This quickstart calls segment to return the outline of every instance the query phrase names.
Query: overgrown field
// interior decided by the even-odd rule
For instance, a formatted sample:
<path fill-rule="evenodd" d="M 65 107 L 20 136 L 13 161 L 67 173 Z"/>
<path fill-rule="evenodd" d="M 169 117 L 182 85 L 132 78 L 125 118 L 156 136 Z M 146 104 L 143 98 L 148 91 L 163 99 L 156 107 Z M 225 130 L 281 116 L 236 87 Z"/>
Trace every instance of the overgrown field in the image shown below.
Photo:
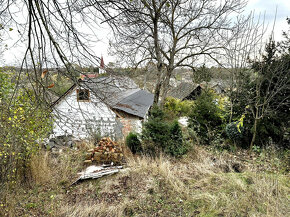
<path fill-rule="evenodd" d="M 98 216 L 239 216 L 286 216 L 290 213 L 289 200 L 290 191 L 289 168 L 285 156 L 282 158 L 272 151 L 257 153 L 246 153 L 242 151 L 236 151 L 235 154 L 228 152 L 219 152 L 214 149 L 206 149 L 200 146 L 194 146 L 187 155 L 180 159 L 175 159 L 162 156 L 153 159 L 145 156 L 134 156 L 127 154 L 125 169 L 118 174 L 96 180 L 88 180 L 73 186 L 69 186 L 77 176 L 76 173 L 83 170 L 84 150 L 65 150 L 61 153 L 54 154 L 49 152 L 44 152 L 34 158 L 30 166 L 31 170 L 30 187 L 16 186 L 11 190 L 7 189 L 6 196 L 0 200 L 0 216 L 73 216 L 77 217 Z"/>

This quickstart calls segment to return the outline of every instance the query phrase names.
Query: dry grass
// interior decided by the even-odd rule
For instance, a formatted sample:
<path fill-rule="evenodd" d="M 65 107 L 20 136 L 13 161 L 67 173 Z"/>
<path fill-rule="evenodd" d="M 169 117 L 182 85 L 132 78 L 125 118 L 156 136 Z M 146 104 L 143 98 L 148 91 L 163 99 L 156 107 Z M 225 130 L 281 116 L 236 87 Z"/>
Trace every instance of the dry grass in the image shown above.
<path fill-rule="evenodd" d="M 31 161 L 29 166 L 30 168 L 31 177 L 34 182 L 34 184 L 41 185 L 45 184 L 50 181 L 50 180 L 52 176 L 52 168 L 48 165 L 50 161 L 48 152 L 43 152 L 38 155 L 36 155 L 32 156 Z"/>
<path fill-rule="evenodd" d="M 25 195 L 22 189 L 10 200 L 14 200 L 14 211 L 10 211 L 9 216 L 19 216 L 23 215 L 32 216 L 70 216 L 74 217 L 91 216 L 286 216 L 289 212 L 289 176 L 281 173 L 273 173 L 257 170 L 256 165 L 251 162 L 239 160 L 236 156 L 226 153 L 215 154 L 197 146 L 184 159 L 171 159 L 162 155 L 154 159 L 144 156 L 135 157 L 131 155 L 127 158 L 127 165 L 128 169 L 113 176 L 83 182 L 75 186 L 69 186 L 78 171 L 83 168 L 82 162 L 83 158 L 82 152 L 69 150 L 57 156 L 53 156 L 43 152 L 41 159 L 33 161 L 31 166 L 35 182 L 39 187 L 25 190 Z"/>

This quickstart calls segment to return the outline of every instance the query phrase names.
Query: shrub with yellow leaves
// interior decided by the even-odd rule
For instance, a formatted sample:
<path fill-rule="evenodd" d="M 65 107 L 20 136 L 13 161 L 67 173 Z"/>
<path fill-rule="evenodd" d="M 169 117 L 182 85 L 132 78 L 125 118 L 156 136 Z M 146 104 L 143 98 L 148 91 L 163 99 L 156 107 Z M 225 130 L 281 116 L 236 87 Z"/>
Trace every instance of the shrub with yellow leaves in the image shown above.
<path fill-rule="evenodd" d="M 0 182 L 2 186 L 9 187 L 13 186 L 16 182 L 30 181 L 29 172 L 29 164 L 32 156 L 39 150 L 39 146 L 37 142 L 44 138 L 45 138 L 51 127 L 51 122 L 49 117 L 50 113 L 42 105 L 38 103 L 35 96 L 30 91 L 26 91 L 19 89 L 15 91 L 16 86 L 11 81 L 11 79 L 8 74 L 0 71 L 0 152 Z"/>

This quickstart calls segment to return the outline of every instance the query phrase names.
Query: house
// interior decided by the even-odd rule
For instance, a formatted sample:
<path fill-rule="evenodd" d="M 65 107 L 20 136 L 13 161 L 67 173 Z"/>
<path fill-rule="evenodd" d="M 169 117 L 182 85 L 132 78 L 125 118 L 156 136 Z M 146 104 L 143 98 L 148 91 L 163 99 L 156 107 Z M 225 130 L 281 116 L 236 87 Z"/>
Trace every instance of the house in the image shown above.
<path fill-rule="evenodd" d="M 126 135 L 131 131 L 140 132 L 142 123 L 146 118 L 149 109 L 153 103 L 153 94 L 140 89 L 132 80 L 126 77 L 114 76 L 109 77 L 87 78 L 87 77 L 75 84 L 51 105 L 55 121 L 54 122 L 52 137 L 67 135 L 72 135 L 76 138 L 81 139 L 88 138 L 97 132 L 103 136 L 110 136 L 116 138 L 121 138 Z"/>
<path fill-rule="evenodd" d="M 85 72 L 81 73 L 81 79 L 88 78 L 93 79 L 98 77 L 100 73 L 101 74 L 105 74 L 106 72 L 103 56 L 101 58 L 100 66 L 95 68 L 93 68 L 93 72 Z"/>
<path fill-rule="evenodd" d="M 199 96 L 202 92 L 203 89 L 208 88 L 213 90 L 218 94 L 223 94 L 225 93 L 225 89 L 224 85 L 220 82 L 208 82 L 210 83 L 203 82 L 200 84 L 193 83 L 187 82 L 181 82 L 178 86 L 169 90 L 168 95 L 169 96 L 182 100 L 195 100 L 197 96 Z"/>
<path fill-rule="evenodd" d="M 175 88 L 173 88 L 169 90 L 168 95 L 169 96 L 182 100 L 195 100 L 197 96 L 199 96 L 201 93 L 204 86 L 200 84 L 196 84 L 187 82 L 182 82 Z"/>

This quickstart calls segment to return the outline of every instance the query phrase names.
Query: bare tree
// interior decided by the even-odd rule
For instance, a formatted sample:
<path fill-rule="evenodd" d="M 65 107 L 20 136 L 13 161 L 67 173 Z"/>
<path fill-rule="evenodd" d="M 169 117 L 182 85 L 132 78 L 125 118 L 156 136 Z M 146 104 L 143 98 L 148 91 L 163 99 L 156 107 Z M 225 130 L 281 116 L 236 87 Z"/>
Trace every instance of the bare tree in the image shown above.
<path fill-rule="evenodd" d="M 225 37 L 234 36 L 229 33 L 240 25 L 231 21 L 230 17 L 239 12 L 245 5 L 244 1 L 238 0 L 222 1 L 216 5 L 216 1 L 208 0 L 197 1 L 195 0 L 179 0 L 175 1 L 171 0 L 157 1 L 153 0 L 147 1 L 146 0 L 128 2 L 123 9 L 124 12 L 114 21 L 118 28 L 112 46 L 115 52 L 119 53 L 120 57 L 134 63 L 138 66 L 142 63 L 155 60 L 158 70 L 155 92 L 155 104 L 159 99 L 160 90 L 163 89 L 161 103 L 162 104 L 167 94 L 170 79 L 175 68 L 182 67 L 188 67 L 194 69 L 202 56 L 207 56 L 216 62 L 221 49 L 225 49 L 229 40 L 224 40 Z"/>
<path fill-rule="evenodd" d="M 44 79 L 41 76 L 43 72 L 50 68 L 65 68 L 65 70 L 59 70 L 58 73 L 70 79 L 75 83 L 79 81 L 75 74 L 82 73 L 81 66 L 98 65 L 100 60 L 95 54 L 94 49 L 95 42 L 98 41 L 98 35 L 94 32 L 102 20 L 109 19 L 110 15 L 108 11 L 104 6 L 109 2 L 114 5 L 114 1 L 93 1 L 89 0 L 83 1 L 73 1 L 69 0 L 63 1 L 45 1 L 39 0 L 31 1 L 17 0 L 13 1 L 7 0 L 0 0 L 0 22 L 5 29 L 13 29 L 14 36 L 18 36 L 18 42 L 25 45 L 26 49 L 23 56 L 18 76 L 19 78 L 25 74 L 30 82 L 38 101 L 41 101 L 50 84 Z M 17 87 L 14 91 L 16 95 Z"/>
<path fill-rule="evenodd" d="M 266 27 L 263 19 L 260 14 L 258 20 L 252 12 L 247 18 L 241 17 L 236 18 L 241 19 L 245 21 L 238 21 L 239 25 L 232 34 L 231 39 L 228 44 L 224 54 L 220 60 L 220 65 L 229 75 L 229 81 L 223 81 L 228 83 L 229 88 L 227 91 L 230 101 L 230 115 L 229 122 L 232 122 L 233 115 L 234 112 L 239 114 L 245 111 L 234 111 L 234 108 L 237 101 L 240 102 L 243 97 L 244 99 L 244 103 L 248 102 L 246 93 L 250 80 L 251 80 L 250 63 L 249 59 L 253 59 L 258 57 L 261 53 L 263 48 L 264 42 L 264 35 L 266 31 Z"/>
<path fill-rule="evenodd" d="M 112 23 L 115 31 L 114 39 L 110 44 L 112 48 L 114 48 L 112 52 L 119 55 L 120 59 L 130 64 L 135 64 L 136 66 L 145 65 L 149 62 L 154 61 L 157 67 L 157 80 L 155 88 L 155 96 L 154 100 L 156 104 L 159 99 L 161 84 L 161 80 L 162 72 L 164 68 L 160 44 L 160 36 L 162 27 L 161 26 L 161 17 L 164 12 L 164 9 L 168 0 L 159 1 L 155 0 L 150 1 L 142 0 L 140 1 L 122 1 L 123 5 L 118 8 L 122 11 L 117 18 L 111 20 Z"/>

